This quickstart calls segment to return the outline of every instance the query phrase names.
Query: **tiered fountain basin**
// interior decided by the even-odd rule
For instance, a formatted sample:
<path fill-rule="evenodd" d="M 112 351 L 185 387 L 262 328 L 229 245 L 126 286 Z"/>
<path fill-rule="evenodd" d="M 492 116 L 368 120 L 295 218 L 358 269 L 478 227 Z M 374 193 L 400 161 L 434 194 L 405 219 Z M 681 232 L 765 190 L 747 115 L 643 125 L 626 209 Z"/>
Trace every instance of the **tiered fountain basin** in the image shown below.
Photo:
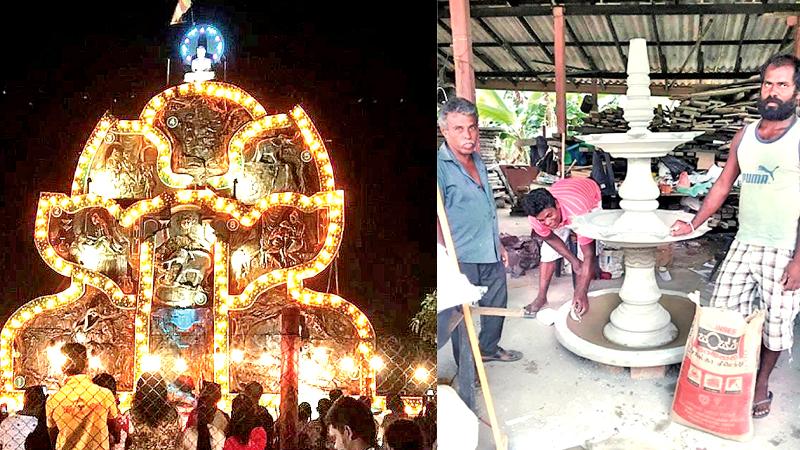
<path fill-rule="evenodd" d="M 685 343 L 696 307 L 683 292 L 663 291 L 657 285 L 655 273 L 656 247 L 660 245 L 699 237 L 710 229 L 704 224 L 690 234 L 677 237 L 670 235 L 670 229 L 675 220 L 690 221 L 694 215 L 680 211 L 658 210 L 658 199 L 660 192 L 651 174 L 651 159 L 663 156 L 674 147 L 695 137 L 700 132 L 666 133 L 653 133 L 640 129 L 622 133 L 579 136 L 579 139 L 603 149 L 616 158 L 625 158 L 629 161 L 626 177 L 619 190 L 621 201 L 619 210 L 599 210 L 574 218 L 570 227 L 578 234 L 623 249 L 625 268 L 622 287 L 615 289 L 605 289 L 589 293 L 589 311 L 578 321 L 570 316 L 571 303 L 566 304 L 561 308 L 556 327 L 556 335 L 560 343 L 576 354 L 605 364 L 627 367 L 647 367 L 677 363 L 682 360 Z"/>

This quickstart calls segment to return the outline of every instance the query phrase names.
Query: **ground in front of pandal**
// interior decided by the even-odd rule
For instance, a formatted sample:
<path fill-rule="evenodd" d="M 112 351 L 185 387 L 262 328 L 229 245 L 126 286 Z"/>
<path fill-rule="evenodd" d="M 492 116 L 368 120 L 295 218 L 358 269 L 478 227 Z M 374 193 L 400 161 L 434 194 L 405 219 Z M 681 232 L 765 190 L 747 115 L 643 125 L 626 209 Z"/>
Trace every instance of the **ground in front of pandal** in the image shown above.
<path fill-rule="evenodd" d="M 670 411 L 680 365 L 668 365 L 665 376 L 648 379 L 632 379 L 629 369 L 611 367 L 577 356 L 558 343 L 552 326 L 545 326 L 536 319 L 507 318 L 500 344 L 503 348 L 523 351 L 524 359 L 513 363 L 492 362 L 485 365 L 498 422 L 507 439 L 509 450 L 623 449 L 652 450 L 688 449 L 693 450 L 800 449 L 800 424 L 796 421 L 800 408 L 800 346 L 794 345 L 792 358 L 784 351 L 771 376 L 770 389 L 775 395 L 770 415 L 762 419 L 754 419 L 754 438 L 749 442 L 737 442 L 721 438 L 671 422 Z M 705 279 L 721 242 L 717 239 L 703 237 L 694 243 L 686 242 L 674 244 L 669 282 L 657 277 L 660 288 L 687 292 L 701 290 L 701 305 L 707 305 L 713 284 Z M 517 278 L 508 277 L 509 308 L 519 309 L 532 300 L 538 291 L 538 267 Z M 554 278 L 549 291 L 549 308 L 557 308 L 571 300 L 572 289 L 570 275 Z M 501 233 L 528 237 L 530 228 L 526 217 L 511 217 L 506 209 L 498 211 Z M 494 445 L 489 420 L 480 390 L 476 387 L 476 400 L 479 404 L 480 432 L 479 449 L 493 449 Z M 438 352 L 438 375 L 440 383 L 448 384 L 457 371 L 449 343 Z M 622 279 L 592 281 L 591 290 L 619 287 Z M 800 335 L 800 325 L 795 321 L 795 336 Z"/>

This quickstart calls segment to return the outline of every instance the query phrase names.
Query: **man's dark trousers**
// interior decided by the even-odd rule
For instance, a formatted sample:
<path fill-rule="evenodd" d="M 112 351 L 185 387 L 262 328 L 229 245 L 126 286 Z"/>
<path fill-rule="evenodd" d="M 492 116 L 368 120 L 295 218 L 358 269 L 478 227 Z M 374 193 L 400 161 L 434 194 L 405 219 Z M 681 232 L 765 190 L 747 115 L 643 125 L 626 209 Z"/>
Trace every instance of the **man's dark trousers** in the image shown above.
<path fill-rule="evenodd" d="M 508 299 L 505 268 L 502 262 L 485 264 L 479 263 L 459 263 L 460 270 L 466 276 L 470 283 L 476 286 L 484 286 L 489 289 L 479 302 L 480 306 L 506 308 Z M 479 347 L 482 355 L 486 356 L 495 354 L 498 350 L 498 344 L 501 337 L 504 321 L 504 316 L 493 316 L 481 315 L 480 320 L 481 325 L 479 335 Z M 454 333 L 452 337 L 454 357 L 455 361 L 459 361 L 460 339 L 460 333 Z"/>

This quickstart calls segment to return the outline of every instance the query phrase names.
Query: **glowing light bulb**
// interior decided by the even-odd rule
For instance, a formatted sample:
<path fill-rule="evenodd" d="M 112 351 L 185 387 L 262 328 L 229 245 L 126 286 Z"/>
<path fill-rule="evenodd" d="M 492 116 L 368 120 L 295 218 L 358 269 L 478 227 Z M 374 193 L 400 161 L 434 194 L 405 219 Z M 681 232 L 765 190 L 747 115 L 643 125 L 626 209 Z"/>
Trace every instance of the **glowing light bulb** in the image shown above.
<path fill-rule="evenodd" d="M 385 367 L 385 363 L 383 359 L 379 356 L 375 354 L 370 360 L 369 364 L 371 369 L 375 371 L 375 372 L 379 372 L 381 370 Z"/>
<path fill-rule="evenodd" d="M 188 365 L 186 361 L 182 358 L 176 358 L 173 362 L 173 368 L 175 372 L 183 374 L 184 373 L 188 370 Z"/>
<path fill-rule="evenodd" d="M 415 369 L 413 376 L 415 380 L 421 383 L 427 382 L 429 378 L 430 374 L 430 372 L 424 367 L 420 366 Z"/>
<path fill-rule="evenodd" d="M 241 363 L 244 359 L 244 352 L 240 349 L 235 349 L 231 350 L 231 361 L 237 363 Z"/>
<path fill-rule="evenodd" d="M 355 367 L 355 362 L 353 358 L 349 356 L 345 356 L 347 357 L 344 357 L 340 360 L 339 365 L 340 369 L 346 372 L 350 372 L 354 371 Z"/>
<path fill-rule="evenodd" d="M 100 371 L 104 369 L 104 366 L 100 357 L 95 355 L 90 355 L 88 359 L 88 368 L 91 370 Z"/>
<path fill-rule="evenodd" d="M 141 361 L 141 365 L 142 371 L 152 373 L 159 372 L 161 368 L 161 358 L 157 355 L 147 354 L 142 357 Z"/>

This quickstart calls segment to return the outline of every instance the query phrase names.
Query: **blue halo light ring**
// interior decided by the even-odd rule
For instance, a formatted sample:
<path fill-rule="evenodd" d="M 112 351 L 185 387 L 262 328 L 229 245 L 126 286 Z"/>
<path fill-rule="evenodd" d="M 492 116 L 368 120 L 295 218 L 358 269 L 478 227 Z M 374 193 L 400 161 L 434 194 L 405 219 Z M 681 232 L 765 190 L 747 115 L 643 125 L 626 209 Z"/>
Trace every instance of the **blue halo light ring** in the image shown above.
<path fill-rule="evenodd" d="M 181 58 L 186 64 L 190 64 L 196 53 L 199 41 L 204 36 L 213 36 L 213 41 L 207 43 L 205 47 L 206 49 L 206 55 L 216 63 L 222 60 L 224 56 L 224 37 L 221 32 L 211 25 L 195 25 L 181 38 L 179 52 Z"/>

